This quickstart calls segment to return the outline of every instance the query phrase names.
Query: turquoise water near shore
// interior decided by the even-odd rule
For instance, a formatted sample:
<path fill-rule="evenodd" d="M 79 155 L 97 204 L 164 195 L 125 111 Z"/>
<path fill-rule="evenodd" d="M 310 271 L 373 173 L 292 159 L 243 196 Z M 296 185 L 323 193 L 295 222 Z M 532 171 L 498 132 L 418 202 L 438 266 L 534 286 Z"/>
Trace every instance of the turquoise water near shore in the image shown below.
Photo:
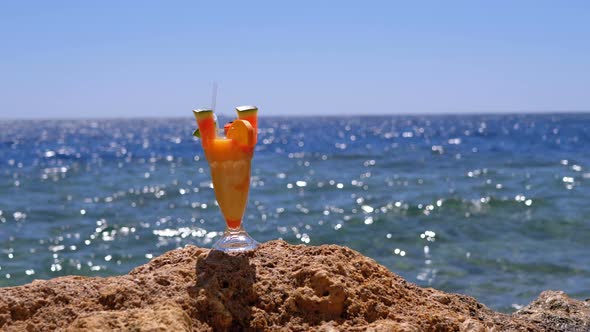
<path fill-rule="evenodd" d="M 534 299 L 543 289 L 560 289 L 577 298 L 590 298 L 590 114 L 550 114 L 538 115 L 393 116 L 365 117 L 269 117 L 260 120 L 259 144 L 254 157 L 250 197 L 244 227 L 260 242 L 280 238 L 294 244 L 344 244 L 374 259 L 413 283 L 470 295 L 494 309 L 509 312 Z M 122 274 L 164 252 L 188 244 L 209 247 L 225 226 L 214 198 L 207 167 L 199 142 L 190 135 L 196 126 L 190 115 L 183 119 L 68 120 L 0 121 L 0 287 L 24 284 L 30 281 L 72 274 L 99 276 Z"/>

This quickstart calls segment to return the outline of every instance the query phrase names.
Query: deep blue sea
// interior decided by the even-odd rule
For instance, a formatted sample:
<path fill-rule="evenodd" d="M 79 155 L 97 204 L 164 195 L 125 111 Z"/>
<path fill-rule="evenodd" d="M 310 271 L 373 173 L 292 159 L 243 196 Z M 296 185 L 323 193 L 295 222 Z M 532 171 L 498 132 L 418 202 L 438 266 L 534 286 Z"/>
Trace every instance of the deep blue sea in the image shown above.
<path fill-rule="evenodd" d="M 249 203 L 245 218 L 245 227 L 259 242 L 280 238 L 294 244 L 344 244 L 378 261 L 396 273 L 419 285 L 470 295 L 494 309 L 509 312 L 533 300 L 543 289 L 559 289 L 578 299 L 590 298 L 590 114 L 548 115 L 401 116 L 359 117 L 290 117 L 262 118 L 254 161 Z M 97 276 L 119 275 L 169 250 L 189 244 L 210 247 L 225 227 L 211 188 L 208 166 L 198 140 L 190 135 L 196 126 L 189 111 L 186 118 L 162 119 L 0 121 L 0 288 L 70 274 Z"/>

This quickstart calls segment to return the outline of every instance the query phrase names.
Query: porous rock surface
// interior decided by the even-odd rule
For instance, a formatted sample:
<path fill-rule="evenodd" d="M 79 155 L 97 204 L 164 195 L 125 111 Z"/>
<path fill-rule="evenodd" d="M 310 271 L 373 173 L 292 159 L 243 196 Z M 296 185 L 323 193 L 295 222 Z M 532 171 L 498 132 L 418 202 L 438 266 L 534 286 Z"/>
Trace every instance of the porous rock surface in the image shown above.
<path fill-rule="evenodd" d="M 586 332 L 590 331 L 590 298 L 583 302 L 569 298 L 563 291 L 544 291 L 539 297 L 530 304 L 514 314 L 535 323 L 546 331 L 559 331 Z"/>
<path fill-rule="evenodd" d="M 545 292 L 537 300 L 513 315 L 496 313 L 470 297 L 417 286 L 396 275 L 374 261 L 348 248 L 333 245 L 319 246 L 290 245 L 283 241 L 272 241 L 251 252 L 233 255 L 192 246 L 170 251 L 133 270 L 127 275 L 106 278 L 67 276 L 44 281 L 37 280 L 27 285 L 0 289 L 0 331 L 239 331 L 244 330 L 351 331 L 589 331 L 589 303 L 573 300 L 559 292 Z"/>

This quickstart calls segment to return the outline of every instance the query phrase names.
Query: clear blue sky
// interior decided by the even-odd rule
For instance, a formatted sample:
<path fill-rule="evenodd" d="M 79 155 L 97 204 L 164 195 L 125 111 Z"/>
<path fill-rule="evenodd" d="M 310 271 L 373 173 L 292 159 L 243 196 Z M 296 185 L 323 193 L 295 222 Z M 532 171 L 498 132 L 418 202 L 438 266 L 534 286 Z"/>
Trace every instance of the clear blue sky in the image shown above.
<path fill-rule="evenodd" d="M 192 108 L 210 106 L 212 81 L 219 83 L 218 110 L 227 112 L 239 104 L 257 104 L 265 114 L 354 114 L 556 111 L 590 111 L 590 1 L 353 1 L 267 1 L 23 1 L 0 1 L 0 118 L 187 116 Z"/>

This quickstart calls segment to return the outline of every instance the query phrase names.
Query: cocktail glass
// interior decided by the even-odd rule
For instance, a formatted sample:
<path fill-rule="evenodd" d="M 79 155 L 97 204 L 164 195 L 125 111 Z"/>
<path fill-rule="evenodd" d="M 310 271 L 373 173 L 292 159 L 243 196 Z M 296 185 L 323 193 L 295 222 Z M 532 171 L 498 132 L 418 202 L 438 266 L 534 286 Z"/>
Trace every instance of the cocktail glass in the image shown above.
<path fill-rule="evenodd" d="M 257 113 L 258 109 L 254 106 L 241 106 L 236 108 L 238 118 L 224 128 L 226 137 L 219 137 L 217 133 L 217 124 L 213 111 L 208 109 L 199 109 L 193 111 L 199 130 L 202 146 L 209 165 L 216 199 L 226 222 L 226 228 L 222 237 L 213 245 L 213 249 L 228 252 L 238 252 L 250 250 L 255 248 L 259 245 L 243 228 L 243 216 L 247 203 L 250 184 L 251 162 L 257 139 Z"/>

